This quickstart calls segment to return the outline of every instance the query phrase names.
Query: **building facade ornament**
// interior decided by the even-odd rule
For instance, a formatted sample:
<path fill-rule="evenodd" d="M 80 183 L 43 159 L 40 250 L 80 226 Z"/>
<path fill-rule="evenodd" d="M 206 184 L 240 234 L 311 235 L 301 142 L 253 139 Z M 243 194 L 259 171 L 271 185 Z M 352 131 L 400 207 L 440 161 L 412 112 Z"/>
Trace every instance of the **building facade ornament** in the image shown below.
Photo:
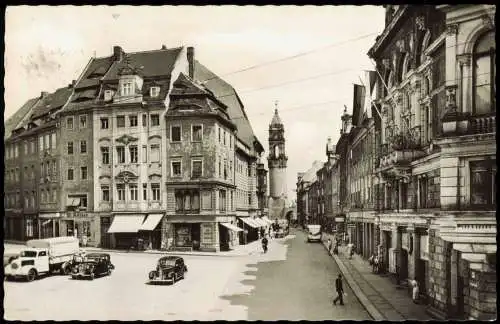
<path fill-rule="evenodd" d="M 481 17 L 483 26 L 484 26 L 488 29 L 493 29 L 495 27 L 494 24 L 494 20 L 487 14 L 486 14 Z"/>
<path fill-rule="evenodd" d="M 391 70 L 391 68 L 390 59 L 384 58 L 386 59 L 382 59 L 382 65 L 386 68 L 384 69 Z"/>
<path fill-rule="evenodd" d="M 401 53 L 402 53 L 406 52 L 405 41 L 404 39 L 399 39 L 396 43 L 396 45 Z"/>
<path fill-rule="evenodd" d="M 458 32 L 458 24 L 449 24 L 447 25 L 446 26 L 446 31 L 447 35 L 451 35 L 449 36 L 456 35 Z"/>
<path fill-rule="evenodd" d="M 417 30 L 424 31 L 425 31 L 425 16 L 417 16 L 415 22 L 417 29 Z"/>
<path fill-rule="evenodd" d="M 467 53 L 463 53 L 465 54 L 458 55 L 457 58 L 458 62 L 463 66 L 470 66 L 471 62 L 471 54 Z"/>
<path fill-rule="evenodd" d="M 449 111 L 454 111 L 456 108 L 456 93 L 457 85 L 446 86 L 446 109 Z"/>

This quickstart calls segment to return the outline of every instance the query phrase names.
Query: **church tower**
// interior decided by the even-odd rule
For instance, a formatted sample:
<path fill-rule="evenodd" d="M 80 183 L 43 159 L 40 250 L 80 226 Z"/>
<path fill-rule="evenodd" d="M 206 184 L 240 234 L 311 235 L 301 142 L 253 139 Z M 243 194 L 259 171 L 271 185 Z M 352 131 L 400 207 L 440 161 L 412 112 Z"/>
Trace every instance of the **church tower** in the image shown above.
<path fill-rule="evenodd" d="M 269 149 L 268 164 L 269 174 L 270 192 L 269 194 L 271 199 L 282 199 L 286 200 L 287 195 L 286 176 L 286 170 L 288 157 L 286 155 L 285 147 L 284 126 L 278 114 L 277 102 L 273 118 L 269 127 Z"/>

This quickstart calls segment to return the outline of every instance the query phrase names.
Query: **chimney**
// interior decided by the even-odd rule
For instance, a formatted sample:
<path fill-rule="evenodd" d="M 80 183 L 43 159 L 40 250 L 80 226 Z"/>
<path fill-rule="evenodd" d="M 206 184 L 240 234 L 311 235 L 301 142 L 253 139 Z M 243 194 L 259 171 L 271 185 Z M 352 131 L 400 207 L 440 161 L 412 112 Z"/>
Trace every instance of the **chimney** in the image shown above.
<path fill-rule="evenodd" d="M 46 97 L 48 94 L 48 92 L 44 91 L 42 91 L 41 94 L 40 98 L 42 99 Z"/>
<path fill-rule="evenodd" d="M 195 78 L 194 77 L 194 47 L 187 47 L 187 52 L 188 70 L 188 74 L 191 79 Z"/>
<path fill-rule="evenodd" d="M 167 50 L 167 49 L 166 45 L 162 45 L 161 49 L 163 50 Z"/>
<path fill-rule="evenodd" d="M 119 46 L 114 46 L 113 48 L 114 60 L 117 61 L 121 61 L 123 58 L 124 53 L 123 49 Z"/>

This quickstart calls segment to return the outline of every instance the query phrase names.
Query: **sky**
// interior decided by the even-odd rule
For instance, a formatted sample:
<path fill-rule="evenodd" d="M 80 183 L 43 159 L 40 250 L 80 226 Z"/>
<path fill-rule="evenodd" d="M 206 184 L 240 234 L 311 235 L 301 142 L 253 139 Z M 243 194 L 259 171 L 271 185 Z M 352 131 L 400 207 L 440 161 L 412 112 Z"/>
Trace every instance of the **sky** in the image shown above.
<path fill-rule="evenodd" d="M 264 161 L 267 169 L 268 129 L 277 102 L 278 111 L 285 128 L 286 152 L 288 156 L 287 183 L 289 201 L 294 199 L 297 173 L 307 171 L 315 160 L 326 161 L 325 147 L 328 136 L 336 143 L 340 135 L 341 116 L 345 104 L 352 113 L 353 83 L 359 83 L 364 71 L 374 68 L 366 53 L 384 28 L 384 9 L 380 6 L 163 6 L 156 7 L 139 6 L 9 6 L 6 11 L 5 32 L 5 106 L 4 119 L 8 118 L 29 99 L 38 96 L 43 91 L 53 92 L 77 79 L 92 56 L 111 56 L 113 46 L 118 45 L 128 52 L 158 49 L 164 44 L 169 48 L 181 46 L 195 46 L 195 58 L 232 85 L 241 97 L 255 134 L 266 150 Z"/>

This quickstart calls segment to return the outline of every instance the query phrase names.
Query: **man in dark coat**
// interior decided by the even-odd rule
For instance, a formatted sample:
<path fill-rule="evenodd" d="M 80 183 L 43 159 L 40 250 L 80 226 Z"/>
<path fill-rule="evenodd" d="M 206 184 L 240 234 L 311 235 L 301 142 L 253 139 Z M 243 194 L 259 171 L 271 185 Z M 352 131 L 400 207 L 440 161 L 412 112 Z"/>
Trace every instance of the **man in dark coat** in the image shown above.
<path fill-rule="evenodd" d="M 333 304 L 336 305 L 336 301 L 340 301 L 340 305 L 344 305 L 343 298 L 343 294 L 344 294 L 343 290 L 342 279 L 342 275 L 340 274 L 339 273 L 338 277 L 335 282 L 336 291 L 338 295 L 337 296 L 333 301 Z"/>

